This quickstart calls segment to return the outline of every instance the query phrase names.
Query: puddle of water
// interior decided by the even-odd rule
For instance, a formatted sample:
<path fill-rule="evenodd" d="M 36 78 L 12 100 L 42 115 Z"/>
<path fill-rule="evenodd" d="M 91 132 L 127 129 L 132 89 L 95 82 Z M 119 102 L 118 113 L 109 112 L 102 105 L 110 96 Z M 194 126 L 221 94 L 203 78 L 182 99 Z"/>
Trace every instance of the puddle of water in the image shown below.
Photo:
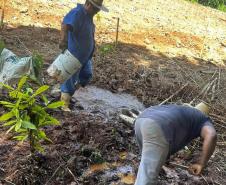
<path fill-rule="evenodd" d="M 112 177 L 115 175 L 117 175 L 120 179 L 119 181 L 126 184 L 131 185 L 129 184 L 134 184 L 135 180 L 135 175 L 134 175 L 132 166 L 128 165 L 123 165 L 120 163 L 104 163 L 100 164 L 95 164 L 91 165 L 89 169 L 84 173 L 84 176 L 88 176 L 95 172 L 99 171 L 103 172 L 102 178 L 111 177 Z"/>
<path fill-rule="evenodd" d="M 108 169 L 109 169 L 109 164 L 107 163 L 102 163 L 100 164 L 95 164 L 91 165 L 90 170 L 89 168 L 88 174 L 89 174 L 99 171 L 104 171 Z"/>
<path fill-rule="evenodd" d="M 144 105 L 140 102 L 139 102 L 137 98 L 131 95 L 123 93 L 119 94 L 112 93 L 109 91 L 95 87 L 96 86 L 88 86 L 85 88 L 80 88 L 73 96 L 86 111 L 95 113 L 99 113 L 103 114 L 108 117 L 113 115 L 118 112 L 123 108 L 139 110 L 140 111 L 144 110 Z"/>
<path fill-rule="evenodd" d="M 135 182 L 135 176 L 131 174 L 128 174 L 128 175 L 121 177 L 121 182 L 127 184 L 134 184 Z"/>

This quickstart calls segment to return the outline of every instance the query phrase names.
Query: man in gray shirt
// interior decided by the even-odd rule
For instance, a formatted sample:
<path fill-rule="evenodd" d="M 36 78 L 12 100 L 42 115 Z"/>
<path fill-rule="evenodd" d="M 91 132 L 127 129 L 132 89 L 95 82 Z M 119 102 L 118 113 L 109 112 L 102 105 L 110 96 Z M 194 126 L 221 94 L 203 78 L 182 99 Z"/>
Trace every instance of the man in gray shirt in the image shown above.
<path fill-rule="evenodd" d="M 139 168 L 135 185 L 149 185 L 156 184 L 158 175 L 161 168 L 164 163 L 169 156 L 175 153 L 184 147 L 195 138 L 199 137 L 203 137 L 203 144 L 201 156 L 199 162 L 190 166 L 190 170 L 193 174 L 198 175 L 202 172 L 203 169 L 206 165 L 210 157 L 214 151 L 216 143 L 216 132 L 213 126 L 212 121 L 207 115 L 208 113 L 208 107 L 202 103 L 195 107 L 176 105 L 169 105 L 153 106 L 143 111 L 138 117 L 135 122 L 135 129 L 136 137 L 139 147 L 142 152 L 141 160 Z"/>

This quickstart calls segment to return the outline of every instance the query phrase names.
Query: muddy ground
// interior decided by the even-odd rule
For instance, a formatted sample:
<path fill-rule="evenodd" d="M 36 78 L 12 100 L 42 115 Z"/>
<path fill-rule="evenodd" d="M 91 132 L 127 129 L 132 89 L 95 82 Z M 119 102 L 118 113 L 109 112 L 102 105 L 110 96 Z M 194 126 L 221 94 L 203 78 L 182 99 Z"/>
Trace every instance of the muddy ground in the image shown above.
<path fill-rule="evenodd" d="M 94 59 L 94 77 L 91 84 L 97 87 L 108 90 L 116 94 L 128 93 L 135 97 L 146 106 L 158 104 L 167 100 L 166 103 L 175 103 L 190 102 L 194 105 L 202 100 L 211 105 L 211 116 L 214 120 L 218 135 L 218 142 L 216 150 L 202 176 L 196 177 L 189 174 L 186 169 L 173 165 L 171 162 L 186 166 L 198 159 L 198 154 L 201 144 L 199 140 L 194 141 L 188 148 L 175 155 L 164 167 L 159 177 L 159 184 L 226 184 L 226 165 L 225 141 L 226 121 L 225 117 L 226 106 L 225 86 L 226 82 L 224 65 L 226 56 L 226 17 L 225 13 L 202 6 L 179 0 L 171 1 L 155 0 L 151 2 L 145 0 L 141 2 L 134 0 L 130 1 L 120 0 L 115 1 L 107 0 L 106 4 L 111 10 L 109 14 L 102 13 L 95 19 L 97 32 L 96 34 L 97 48 Z M 67 114 L 59 110 L 50 113 L 60 120 L 61 125 L 53 128 L 46 128 L 47 135 L 53 140 L 53 144 L 42 142 L 46 150 L 44 155 L 37 154 L 36 159 L 32 159 L 29 155 L 29 148 L 28 143 L 19 144 L 11 139 L 11 135 L 5 135 L 6 128 L 0 127 L 0 184 L 75 184 L 88 185 L 101 184 L 105 185 L 112 184 L 133 184 L 139 161 L 139 152 L 135 141 L 133 126 L 120 121 L 117 110 L 109 118 L 99 110 L 90 112 L 74 105 L 73 112 Z M 60 22 L 65 13 L 75 6 L 75 1 L 19 0 L 7 1 L 5 9 L 4 28 L 0 34 L 1 39 L 5 41 L 7 48 L 20 56 L 24 56 L 36 51 L 43 55 L 45 60 L 44 72 L 59 52 L 58 46 Z M 117 46 L 115 44 L 116 17 L 120 17 L 119 38 Z M 44 76 L 48 85 L 54 85 Z M 1 108 L 1 114 L 5 111 Z"/>

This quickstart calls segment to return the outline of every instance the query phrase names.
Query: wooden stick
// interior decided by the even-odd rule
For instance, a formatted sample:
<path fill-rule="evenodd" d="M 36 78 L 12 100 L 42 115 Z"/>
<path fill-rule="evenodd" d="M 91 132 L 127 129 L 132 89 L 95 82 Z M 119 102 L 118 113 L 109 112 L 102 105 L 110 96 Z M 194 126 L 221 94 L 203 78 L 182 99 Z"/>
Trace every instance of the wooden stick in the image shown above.
<path fill-rule="evenodd" d="M 224 146 L 226 146 L 226 142 L 217 142 L 217 145 Z"/>
<path fill-rule="evenodd" d="M 215 99 L 216 89 L 217 82 L 218 78 L 217 77 L 213 84 L 212 88 L 212 92 L 211 101 L 213 101 Z"/>
<path fill-rule="evenodd" d="M 9 181 L 5 179 L 2 180 L 4 181 L 11 185 L 17 185 L 15 184 L 14 183 Z"/>
<path fill-rule="evenodd" d="M 217 89 L 219 90 L 220 88 L 221 74 L 221 68 L 219 67 L 218 80 L 218 85 Z"/>
<path fill-rule="evenodd" d="M 52 175 L 49 180 L 46 180 L 48 181 L 44 184 L 47 185 L 49 183 L 59 170 L 62 166 L 62 164 L 60 164 L 56 169 Z"/>
<path fill-rule="evenodd" d="M 187 86 L 188 86 L 189 83 L 188 82 L 185 84 L 177 91 L 169 97 L 160 103 L 159 105 L 161 105 L 167 102 L 171 99 L 181 91 Z"/>
<path fill-rule="evenodd" d="M 4 24 L 4 17 L 6 2 L 8 0 L 3 0 L 2 12 L 1 17 L 0 28 L 2 31 Z"/>
<path fill-rule="evenodd" d="M 116 38 L 115 47 L 116 47 L 118 43 L 118 39 L 119 25 L 119 20 L 121 19 L 117 18 L 117 25 L 116 34 Z"/>
<path fill-rule="evenodd" d="M 215 78 L 210 82 L 209 83 L 208 87 L 207 87 L 205 92 L 203 94 L 203 99 L 207 94 L 208 92 L 211 87 L 215 82 L 217 79 L 218 78 Z"/>
<path fill-rule="evenodd" d="M 169 162 L 169 164 L 175 167 L 176 167 L 187 170 L 190 168 L 187 166 L 176 163 L 172 162 Z"/>
<path fill-rule="evenodd" d="M 0 171 L 5 172 L 5 170 L 4 169 L 0 167 Z"/>
<path fill-rule="evenodd" d="M 210 113 L 210 116 L 213 117 L 217 118 L 224 121 L 224 119 L 226 119 L 225 117 L 220 116 L 213 113 Z M 226 121 L 225 122 L 226 124 Z"/>
<path fill-rule="evenodd" d="M 218 123 L 216 122 L 214 123 L 220 127 L 224 128 L 225 130 L 226 128 L 226 127 L 220 124 L 221 123 L 222 123 L 221 121 L 218 120 L 218 122 L 220 122 L 220 123 Z"/>
<path fill-rule="evenodd" d="M 79 185 L 79 184 L 75 176 L 72 172 L 68 167 L 66 167 L 69 172 L 73 178 L 76 184 Z"/>
<path fill-rule="evenodd" d="M 194 103 L 193 102 L 203 94 L 203 98 L 204 96 L 208 91 L 212 84 L 216 79 L 217 78 L 213 79 L 214 75 L 215 77 L 216 72 L 216 70 L 214 74 L 211 78 L 212 81 L 210 81 L 206 84 L 198 95 L 189 103 L 190 105 Z"/>

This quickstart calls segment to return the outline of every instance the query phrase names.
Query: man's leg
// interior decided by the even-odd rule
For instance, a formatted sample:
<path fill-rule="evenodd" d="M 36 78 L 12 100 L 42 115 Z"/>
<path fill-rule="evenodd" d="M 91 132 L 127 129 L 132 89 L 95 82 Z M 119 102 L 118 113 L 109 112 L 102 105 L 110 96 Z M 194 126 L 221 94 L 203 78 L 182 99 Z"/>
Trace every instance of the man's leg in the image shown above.
<path fill-rule="evenodd" d="M 136 134 L 138 134 L 138 143 L 142 141 L 142 152 L 141 161 L 139 167 L 136 181 L 135 185 L 152 185 L 157 183 L 157 180 L 159 172 L 161 168 L 165 161 L 166 161 L 169 149 L 169 145 L 165 138 L 165 137 L 160 127 L 153 120 L 146 118 L 138 118 L 135 124 Z"/>
<path fill-rule="evenodd" d="M 74 74 L 71 78 L 67 80 L 62 84 L 61 85 L 61 101 L 65 102 L 64 103 L 64 105 L 62 109 L 66 111 L 70 111 L 69 106 L 72 94 L 73 95 L 75 91 L 75 85 L 74 85 L 78 80 L 79 72 L 78 72 Z"/>
<path fill-rule="evenodd" d="M 90 81 L 92 79 L 93 73 L 92 60 L 89 60 L 81 69 L 79 75 L 79 84 L 83 87 L 85 87 Z"/>

